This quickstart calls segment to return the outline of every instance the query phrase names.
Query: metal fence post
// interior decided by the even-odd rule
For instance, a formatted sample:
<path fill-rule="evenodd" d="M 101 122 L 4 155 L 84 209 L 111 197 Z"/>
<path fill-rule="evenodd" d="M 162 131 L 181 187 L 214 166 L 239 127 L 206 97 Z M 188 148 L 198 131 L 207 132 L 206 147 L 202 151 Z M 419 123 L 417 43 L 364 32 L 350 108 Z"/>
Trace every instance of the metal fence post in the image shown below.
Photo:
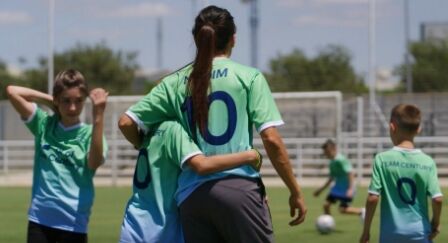
<path fill-rule="evenodd" d="M 113 112 L 112 119 L 112 131 L 111 129 L 112 134 L 111 135 L 113 144 L 112 147 L 112 155 L 111 172 L 112 186 L 117 186 L 118 172 L 118 164 L 117 166 L 118 160 L 117 156 L 118 150 L 118 138 L 117 134 L 118 114 L 117 112 Z M 115 102 L 113 103 L 112 104 L 113 110 L 116 111 L 116 102 Z"/>
<path fill-rule="evenodd" d="M 3 147 L 3 171 L 6 177 L 7 174 L 8 176 L 9 168 L 9 158 L 7 145 L 4 143 L 2 143 Z"/>
<path fill-rule="evenodd" d="M 361 97 L 357 97 L 357 183 L 360 184 L 363 176 L 363 169 L 364 165 L 363 160 L 363 149 L 364 145 L 363 136 L 363 131 L 364 109 L 363 111 L 364 105 L 363 98 Z"/>
<path fill-rule="evenodd" d="M 302 157 L 303 152 L 303 148 L 301 143 L 297 142 L 296 145 L 296 171 L 297 169 L 296 177 L 299 181 L 300 180 L 303 178 L 303 155 Z"/>

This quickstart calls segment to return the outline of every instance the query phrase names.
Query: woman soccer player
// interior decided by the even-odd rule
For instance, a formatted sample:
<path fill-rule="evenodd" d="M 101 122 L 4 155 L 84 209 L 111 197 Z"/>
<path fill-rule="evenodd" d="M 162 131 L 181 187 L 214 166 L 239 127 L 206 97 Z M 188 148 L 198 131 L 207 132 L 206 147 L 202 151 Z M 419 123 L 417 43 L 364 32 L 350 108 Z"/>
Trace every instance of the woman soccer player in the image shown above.
<path fill-rule="evenodd" d="M 276 127 L 283 124 L 282 120 L 265 79 L 258 70 L 239 64 L 229 59 L 235 40 L 236 27 L 232 16 L 227 10 L 214 6 L 209 6 L 202 10 L 196 18 L 192 33 L 197 47 L 196 57 L 193 63 L 168 76 L 143 99 L 129 109 L 120 119 L 119 126 L 126 138 L 137 147 L 142 143 L 138 127 L 146 132 L 151 125 L 170 119 L 177 119 L 197 143 L 203 152 L 207 155 L 224 154 L 245 151 L 252 147 L 252 130 L 254 125 L 260 134 L 269 157 L 278 173 L 290 191 L 289 203 L 291 216 L 298 216 L 289 223 L 294 226 L 304 221 L 306 211 L 303 196 L 293 174 L 287 153 Z M 200 175 L 187 168 L 180 175 L 176 199 L 180 209 L 181 220 L 186 242 L 273 242 L 273 230 L 269 211 L 265 198 L 265 192 L 258 172 L 248 165 L 243 165 L 236 168 L 208 175 Z"/>
<path fill-rule="evenodd" d="M 8 98 L 35 138 L 35 149 L 32 194 L 31 203 L 28 213 L 28 227 L 27 242 L 31 243 L 74 242 L 78 243 L 87 242 L 87 228 L 94 197 L 93 177 L 97 168 L 104 162 L 107 146 L 103 136 L 103 119 L 108 93 L 99 88 L 92 90 L 89 95 L 86 82 L 82 74 L 74 70 L 66 70 L 61 72 L 56 76 L 53 91 L 53 96 L 28 88 L 16 86 L 7 86 L 7 92 Z M 81 122 L 80 117 L 87 96 L 89 96 L 93 104 L 93 125 L 87 125 Z M 49 107 L 55 112 L 52 116 L 38 107 L 35 103 Z"/>

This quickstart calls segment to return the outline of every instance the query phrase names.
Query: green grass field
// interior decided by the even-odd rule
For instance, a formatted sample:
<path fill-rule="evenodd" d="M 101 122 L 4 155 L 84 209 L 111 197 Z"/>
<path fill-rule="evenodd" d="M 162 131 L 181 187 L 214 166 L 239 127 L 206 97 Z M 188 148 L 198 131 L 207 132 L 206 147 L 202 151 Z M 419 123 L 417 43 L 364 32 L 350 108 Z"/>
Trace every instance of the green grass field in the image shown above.
<path fill-rule="evenodd" d="M 268 188 L 269 201 L 274 224 L 274 229 L 276 237 L 276 242 L 281 243 L 291 242 L 310 243 L 322 243 L 357 242 L 362 228 L 359 217 L 354 216 L 340 215 L 334 207 L 333 213 L 336 223 L 336 229 L 333 233 L 326 235 L 321 235 L 315 230 L 314 222 L 317 217 L 322 211 L 322 205 L 325 195 L 323 195 L 319 198 L 312 197 L 313 189 L 309 188 L 304 189 L 307 205 L 309 209 L 306 222 L 301 225 L 294 227 L 289 226 L 288 192 L 282 188 Z M 89 242 L 96 243 L 110 243 L 118 241 L 124 208 L 131 192 L 131 188 L 122 188 L 100 187 L 96 189 L 96 197 L 91 218 L 89 229 Z M 30 188 L 0 188 L 0 242 L 17 243 L 25 242 L 26 237 L 27 217 L 27 210 L 29 202 L 30 192 Z M 436 240 L 436 242 L 448 242 L 448 228 L 445 228 L 448 223 L 448 210 L 446 210 L 447 199 L 445 204 L 442 217 L 442 232 Z M 353 206 L 363 206 L 366 194 L 365 188 L 360 188 Z M 377 211 L 371 234 L 371 242 L 378 242 L 378 217 L 379 213 Z M 445 195 L 448 195 L 448 187 L 444 191 Z"/>

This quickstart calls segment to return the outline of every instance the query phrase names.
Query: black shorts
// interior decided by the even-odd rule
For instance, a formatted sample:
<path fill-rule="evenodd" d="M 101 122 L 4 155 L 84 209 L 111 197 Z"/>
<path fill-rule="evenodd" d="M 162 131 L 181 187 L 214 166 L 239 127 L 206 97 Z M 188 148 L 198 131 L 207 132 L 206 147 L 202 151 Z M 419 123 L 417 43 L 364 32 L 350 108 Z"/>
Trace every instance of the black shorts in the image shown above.
<path fill-rule="evenodd" d="M 29 221 L 28 226 L 27 243 L 87 243 L 87 234 L 74 232 L 58 229 L 53 228 L 42 225 Z"/>
<path fill-rule="evenodd" d="M 340 202 L 339 207 L 345 208 L 349 207 L 353 199 L 352 198 L 337 196 L 330 194 L 329 194 L 326 199 L 329 203 L 333 204 L 337 202 L 338 201 Z"/>
<path fill-rule="evenodd" d="M 260 178 L 253 179 L 241 177 L 231 176 L 224 178 L 206 182 L 197 188 L 180 206 L 180 214 L 185 240 L 186 243 L 220 243 L 228 242 L 237 243 L 245 243 L 260 242 L 267 243 L 274 242 L 272 222 L 271 217 L 267 203 L 264 185 Z"/>

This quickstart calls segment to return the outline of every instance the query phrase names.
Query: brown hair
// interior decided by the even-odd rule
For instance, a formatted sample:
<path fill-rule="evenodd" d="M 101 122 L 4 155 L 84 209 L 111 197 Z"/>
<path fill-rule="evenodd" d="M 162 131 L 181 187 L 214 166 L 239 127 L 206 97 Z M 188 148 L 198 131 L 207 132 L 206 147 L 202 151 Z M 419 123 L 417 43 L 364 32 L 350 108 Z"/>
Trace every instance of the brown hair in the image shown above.
<path fill-rule="evenodd" d="M 325 143 L 321 146 L 322 149 L 333 148 L 337 147 L 336 146 L 336 143 L 331 139 L 327 139 Z"/>
<path fill-rule="evenodd" d="M 400 104 L 398 105 L 397 105 L 392 109 L 391 114 L 390 122 L 396 124 L 398 128 L 406 132 L 410 133 L 414 133 L 418 131 L 421 121 L 421 112 L 417 106 L 408 104 Z"/>
<path fill-rule="evenodd" d="M 80 89 L 81 93 L 86 97 L 88 96 L 88 90 L 86 82 L 84 76 L 78 71 L 73 69 L 69 69 L 60 72 L 56 75 L 54 84 L 53 89 L 53 97 L 54 99 L 58 99 L 62 92 L 65 90 L 76 87 Z"/>
<path fill-rule="evenodd" d="M 225 51 L 232 37 L 236 31 L 236 27 L 234 23 L 232 15 L 225 9 L 214 6 L 210 6 L 203 9 L 195 19 L 195 24 L 192 31 L 197 49 L 196 56 L 193 65 L 193 69 L 190 75 L 188 85 L 188 90 L 192 98 L 193 114 L 193 123 L 199 127 L 201 134 L 205 134 L 205 128 L 208 121 L 208 92 L 210 87 L 213 58 L 218 54 Z"/>

